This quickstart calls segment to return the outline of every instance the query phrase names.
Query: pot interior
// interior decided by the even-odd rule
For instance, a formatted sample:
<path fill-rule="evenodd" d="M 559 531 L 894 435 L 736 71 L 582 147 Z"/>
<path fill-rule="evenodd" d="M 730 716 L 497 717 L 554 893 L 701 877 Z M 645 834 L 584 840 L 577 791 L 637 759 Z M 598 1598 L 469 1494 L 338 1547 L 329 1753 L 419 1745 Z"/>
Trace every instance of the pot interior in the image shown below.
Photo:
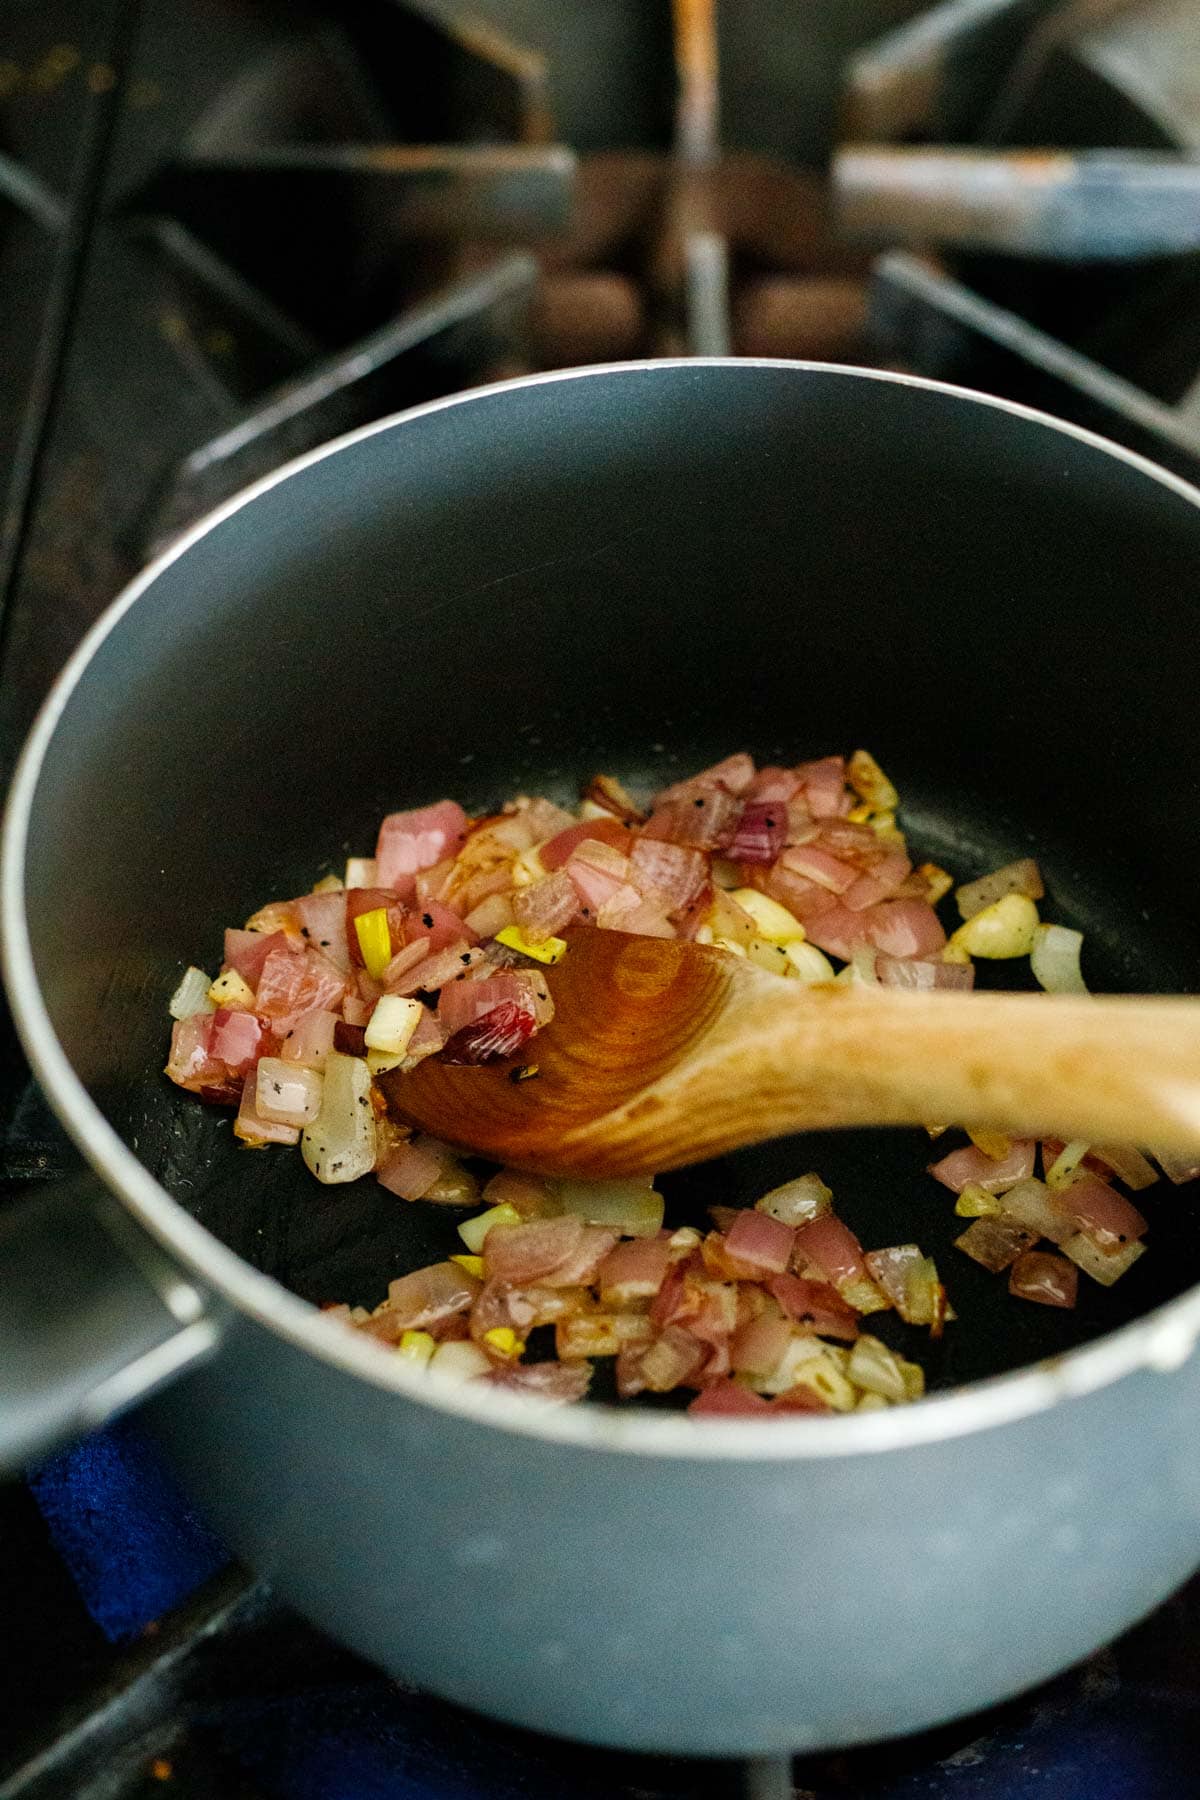
<path fill-rule="evenodd" d="M 482 811 L 523 789 L 569 802 L 597 769 L 646 791 L 738 748 L 784 763 L 865 744 L 898 783 L 910 845 L 963 880 L 1022 854 L 1038 857 L 1048 886 L 1044 916 L 1085 931 L 1085 974 L 1094 990 L 1196 991 L 1194 710 L 1200 511 L 1193 499 L 1069 433 L 948 391 L 857 374 L 773 365 L 692 363 L 587 373 L 482 394 L 350 442 L 234 511 L 162 570 L 102 642 L 70 697 L 42 767 L 29 845 L 27 901 L 37 973 L 56 1032 L 97 1104 L 167 1191 L 243 1257 L 310 1300 L 375 1304 L 395 1275 L 450 1251 L 459 1214 L 394 1199 L 369 1179 L 347 1188 L 318 1187 L 294 1152 L 238 1149 L 228 1118 L 165 1082 L 166 1001 L 185 962 L 217 967 L 223 927 L 372 849 L 381 814 L 449 794 Z M 1082 1280 L 1076 1312 L 1026 1305 L 950 1245 L 962 1227 L 949 1195 L 922 1172 L 932 1153 L 925 1132 L 892 1130 L 787 1139 L 665 1178 L 669 1221 L 703 1223 L 707 1204 L 747 1202 L 771 1185 L 815 1167 L 868 1247 L 914 1239 L 936 1258 L 959 1317 L 938 1347 L 889 1316 L 871 1327 L 920 1358 L 934 1387 L 961 1383 L 1067 1349 L 1147 1310 L 1200 1278 L 1192 1193 L 1162 1183 L 1137 1200 L 1150 1219 L 1149 1252 L 1113 1291 Z M 1016 985 L 1027 964 L 993 968 L 995 985 Z"/>

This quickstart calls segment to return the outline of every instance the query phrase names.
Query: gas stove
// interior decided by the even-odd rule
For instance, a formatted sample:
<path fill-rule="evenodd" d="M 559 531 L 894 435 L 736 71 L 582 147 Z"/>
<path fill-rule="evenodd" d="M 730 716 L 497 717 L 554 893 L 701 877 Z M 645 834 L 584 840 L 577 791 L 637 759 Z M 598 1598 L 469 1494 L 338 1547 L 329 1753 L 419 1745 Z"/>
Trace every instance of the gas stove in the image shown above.
<path fill-rule="evenodd" d="M 418 401 L 516 373 L 626 358 L 732 352 L 905 367 L 1044 407 L 1200 477 L 1200 17 L 1192 0 L 736 0 L 411 0 L 12 0 L 0 25 L 0 457 L 8 478 L 0 535 L 0 764 L 7 773 L 39 699 L 80 634 L 147 557 L 244 483 L 341 431 Z M 1140 1629 L 1032 1696 L 933 1734 L 835 1757 L 744 1767 L 587 1751 L 495 1725 L 390 1682 L 287 1612 L 195 1518 L 133 1419 L 118 1424 L 0 1493 L 0 1588 L 11 1669 L 0 1732 L 0 1800 L 117 1800 L 169 1793 L 183 1800 L 467 1800 L 572 1796 L 938 1797 L 1007 1800 L 1045 1784 L 1060 1795 L 1175 1800 L 1197 1789 L 1200 1586 L 1190 1585 Z M 75 1163 L 0 1019 L 0 1205 Z M 1185 196 L 1180 229 L 1159 208 L 1116 248 L 1081 225 L 1068 255 L 1045 226 L 1045 157 L 1056 151 L 1055 180 L 1083 205 L 1102 150 L 1110 204 L 1146 178 Z M 993 188 L 986 218 L 969 209 L 982 156 Z M 915 204 L 912 154 L 924 150 Z"/>

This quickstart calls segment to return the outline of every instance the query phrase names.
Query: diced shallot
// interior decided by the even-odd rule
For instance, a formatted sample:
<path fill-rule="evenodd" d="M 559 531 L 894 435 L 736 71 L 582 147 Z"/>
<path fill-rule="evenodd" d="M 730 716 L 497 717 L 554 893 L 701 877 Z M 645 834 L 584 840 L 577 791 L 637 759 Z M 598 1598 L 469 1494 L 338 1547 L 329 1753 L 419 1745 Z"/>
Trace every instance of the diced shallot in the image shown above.
<path fill-rule="evenodd" d="M 1078 1222 L 1079 1226 L 1098 1242 L 1102 1248 L 1115 1248 L 1140 1239 L 1147 1231 L 1147 1221 L 1129 1201 L 1106 1183 L 1095 1176 L 1085 1176 L 1059 1191 L 1057 1198 L 1063 1209 Z"/>
<path fill-rule="evenodd" d="M 794 1228 L 809 1223 L 831 1209 L 832 1192 L 814 1172 L 794 1179 L 770 1191 L 755 1203 L 756 1209 Z"/>
<path fill-rule="evenodd" d="M 261 1147 L 271 1144 L 295 1145 L 299 1140 L 300 1132 L 297 1126 L 265 1118 L 258 1112 L 256 1104 L 256 1085 L 253 1079 L 246 1079 L 238 1112 L 233 1125 L 234 1135 L 250 1146 Z"/>
<path fill-rule="evenodd" d="M 752 864 L 771 865 L 786 846 L 788 821 L 786 805 L 769 801 L 750 801 L 744 805 L 735 833 L 728 847 L 727 854 L 732 861 Z"/>
<path fill-rule="evenodd" d="M 795 1241 L 795 1229 L 766 1213 L 753 1208 L 739 1211 L 726 1237 L 728 1251 L 736 1260 L 762 1274 L 781 1273 L 787 1269 Z"/>
<path fill-rule="evenodd" d="M 471 982 L 449 982 L 442 987 L 437 1010 L 438 1021 L 447 1038 L 484 1017 L 501 1005 L 514 1004 L 533 1021 L 533 1005 L 526 984 L 513 974 L 503 971 Z"/>
<path fill-rule="evenodd" d="M 568 874 L 560 869 L 514 893 L 511 902 L 514 920 L 528 941 L 538 942 L 561 933 L 578 914 L 581 904 L 578 891 Z"/>
<path fill-rule="evenodd" d="M 591 1365 L 582 1359 L 568 1363 L 550 1360 L 537 1363 L 512 1363 L 494 1368 L 487 1378 L 492 1384 L 512 1389 L 551 1404 L 568 1404 L 578 1402 L 586 1396 L 592 1375 Z"/>
<path fill-rule="evenodd" d="M 360 1057 L 331 1052 L 325 1062 L 321 1109 L 315 1120 L 305 1127 L 300 1143 L 304 1161 L 316 1178 L 326 1184 L 349 1182 L 370 1171 L 376 1163 L 377 1149 L 374 1114 L 370 1097 L 370 1073 Z"/>
<path fill-rule="evenodd" d="M 432 955 L 465 942 L 469 948 L 479 941 L 476 932 L 452 910 L 435 900 L 429 900 L 424 905 L 415 907 L 404 919 L 404 933 L 407 946 L 423 941 L 427 954 Z"/>
<path fill-rule="evenodd" d="M 572 1214 L 516 1226 L 496 1226 L 488 1234 L 484 1247 L 485 1268 L 489 1278 L 519 1284 L 539 1281 L 563 1267 L 574 1258 L 584 1240 L 585 1225 L 581 1219 Z"/>
<path fill-rule="evenodd" d="M 1036 1242 L 1036 1234 L 1000 1217 L 984 1217 L 976 1219 L 961 1236 L 955 1240 L 955 1246 L 992 1273 L 997 1273 L 1009 1266 Z"/>
<path fill-rule="evenodd" d="M 777 1310 L 763 1312 L 739 1328 L 730 1341 L 730 1360 L 733 1370 L 738 1373 L 769 1378 L 776 1370 L 792 1339 L 793 1333 L 791 1323 Z"/>
<path fill-rule="evenodd" d="M 1065 1257 L 1041 1251 L 1026 1251 L 1017 1257 L 1010 1267 L 1008 1292 L 1017 1297 L 1055 1307 L 1069 1309 L 1077 1304 L 1078 1268 Z"/>
<path fill-rule="evenodd" d="M 347 935 L 347 911 L 345 893 L 339 889 L 331 892 L 304 895 L 292 903 L 305 941 L 321 951 L 337 969 L 346 974 L 351 970 L 351 958 Z"/>
<path fill-rule="evenodd" d="M 260 1119 L 287 1126 L 302 1127 L 317 1117 L 320 1110 L 323 1083 L 321 1073 L 275 1057 L 262 1057 L 257 1064 L 255 1090 L 255 1108 Z"/>
<path fill-rule="evenodd" d="M 773 1416 L 774 1409 L 770 1402 L 737 1380 L 727 1378 L 705 1385 L 687 1408 L 689 1416 L 708 1417 L 722 1417 Z"/>
<path fill-rule="evenodd" d="M 484 961 L 484 951 L 479 947 L 469 948 L 461 938 L 457 943 L 410 966 L 397 978 L 388 974 L 398 959 L 394 959 L 385 972 L 387 991 L 404 996 L 422 991 L 433 992 L 441 989 L 449 983 L 464 978 L 470 969 Z"/>
<path fill-rule="evenodd" d="M 791 1320 L 817 1334 L 852 1340 L 857 1336 L 857 1323 L 855 1311 L 829 1283 L 786 1274 L 775 1277 L 769 1284 L 770 1291 Z"/>
<path fill-rule="evenodd" d="M 480 939 L 493 938 L 502 930 L 516 921 L 511 897 L 507 894 L 497 892 L 480 901 L 467 916 L 465 922 Z"/>
<path fill-rule="evenodd" d="M 640 1357 L 640 1372 L 644 1387 L 653 1392 L 667 1392 L 682 1384 L 698 1370 L 705 1357 L 704 1347 L 683 1327 L 671 1324 L 665 1327 L 661 1335 Z"/>
<path fill-rule="evenodd" d="M 659 1291 L 671 1265 L 670 1239 L 664 1234 L 620 1242 L 608 1253 L 599 1267 L 598 1276 L 602 1303 L 607 1307 L 622 1308 L 653 1297 Z"/>
<path fill-rule="evenodd" d="M 1023 894 L 1033 900 L 1042 898 L 1045 891 L 1039 867 L 1032 858 L 1024 858 L 1003 866 L 978 879 L 960 886 L 954 896 L 961 916 L 965 921 L 1011 893 Z"/>
<path fill-rule="evenodd" d="M 633 1238 L 653 1238 L 662 1226 L 664 1210 L 663 1196 L 654 1189 L 649 1178 L 633 1177 L 600 1181 L 564 1180 L 552 1184 L 561 1209 L 584 1219 L 587 1223 L 605 1226 Z"/>
<path fill-rule="evenodd" d="M 862 1246 L 854 1233 L 833 1212 L 827 1212 L 797 1231 L 795 1243 L 795 1266 L 800 1269 L 809 1263 L 823 1270 L 830 1281 L 836 1286 L 848 1281 L 857 1281 L 867 1277 Z"/>
<path fill-rule="evenodd" d="M 293 943 L 283 931 L 266 934 L 256 931 L 225 929 L 223 966 L 234 968 L 252 988 L 257 986 L 267 956 L 276 951 L 289 949 Z"/>
<path fill-rule="evenodd" d="M 876 956 L 875 971 L 881 985 L 918 991 L 951 990 L 969 991 L 974 988 L 975 972 L 973 964 L 946 963 L 937 958 L 897 958 L 880 953 Z"/>
<path fill-rule="evenodd" d="M 945 933 L 933 909 L 926 901 L 911 899 L 884 901 L 864 913 L 870 940 L 882 953 L 899 958 L 928 956 L 944 947 L 946 940 Z"/>
<path fill-rule="evenodd" d="M 536 1023 L 531 1009 L 524 1002 L 506 1001 L 494 1007 L 473 1022 L 460 1028 L 446 1039 L 441 1054 L 447 1062 L 465 1065 L 480 1065 L 513 1056 L 523 1049 L 536 1030 Z"/>
<path fill-rule="evenodd" d="M 664 910 L 673 911 L 687 906 L 706 884 L 708 876 L 706 859 L 700 851 L 662 840 L 639 838 L 630 856 L 629 881 L 643 897 L 659 899 Z"/>
<path fill-rule="evenodd" d="M 268 1033 L 261 1020 L 254 1014 L 240 1009 L 220 1008 L 212 1017 L 212 1026 L 209 1044 L 211 1055 L 226 1065 L 233 1074 L 246 1075 L 267 1047 Z"/>
<path fill-rule="evenodd" d="M 389 1191 L 406 1201 L 421 1200 L 433 1187 L 443 1172 L 443 1159 L 424 1146 L 420 1140 L 408 1140 L 397 1146 L 388 1156 L 376 1172 L 379 1183 Z"/>
<path fill-rule="evenodd" d="M 273 951 L 266 959 L 259 980 L 255 999 L 256 1010 L 269 1019 L 276 1034 L 281 1037 L 306 1014 L 317 1010 L 338 1011 L 347 989 L 346 977 L 322 952 L 309 946 L 299 956 L 288 950 Z"/>
<path fill-rule="evenodd" d="M 215 1003 L 208 996 L 210 978 L 203 970 L 190 965 L 185 971 L 169 1002 L 168 1011 L 173 1020 L 182 1020 L 201 1014 L 210 1014 L 215 1011 Z"/>
<path fill-rule="evenodd" d="M 627 883 L 629 859 L 607 844 L 590 838 L 584 840 L 574 851 L 565 865 L 565 871 L 578 892 L 584 916 L 595 917 Z"/>
<path fill-rule="evenodd" d="M 698 850 L 726 850 L 734 838 L 742 804 L 724 788 L 709 788 L 696 791 L 692 796 L 659 802 L 644 828 L 642 841 L 660 839 Z"/>
<path fill-rule="evenodd" d="M 594 818 L 572 825 L 539 847 L 539 855 L 542 865 L 550 873 L 564 866 L 585 843 L 600 843 L 626 860 L 637 841 L 631 831 L 612 818 Z"/>
<path fill-rule="evenodd" d="M 399 1329 L 421 1330 L 468 1309 L 481 1290 L 481 1284 L 455 1263 L 447 1261 L 433 1264 L 390 1282 L 388 1292 L 387 1309 Z"/>
<path fill-rule="evenodd" d="M 467 833 L 467 818 L 461 807 L 453 801 L 445 800 L 425 808 L 388 815 L 381 823 L 376 851 L 377 879 L 383 887 L 395 887 L 399 878 L 410 877 L 435 865 L 461 848 Z"/>
<path fill-rule="evenodd" d="M 960 1193 L 969 1184 L 976 1184 L 989 1193 L 1000 1193 L 1033 1175 L 1037 1142 L 1032 1139 L 1015 1139 L 1006 1157 L 994 1160 L 973 1144 L 950 1153 L 930 1166 L 928 1172 L 954 1193 Z"/>

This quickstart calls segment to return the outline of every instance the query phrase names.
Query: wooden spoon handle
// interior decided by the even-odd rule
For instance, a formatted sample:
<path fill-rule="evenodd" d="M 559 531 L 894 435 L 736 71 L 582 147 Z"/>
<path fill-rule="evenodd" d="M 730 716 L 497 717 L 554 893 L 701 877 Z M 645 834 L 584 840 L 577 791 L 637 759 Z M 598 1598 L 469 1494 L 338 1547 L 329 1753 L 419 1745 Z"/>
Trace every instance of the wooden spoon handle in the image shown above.
<path fill-rule="evenodd" d="M 1079 998 L 1026 994 L 917 994 L 821 989 L 801 993 L 747 983 L 712 1031 L 653 1090 L 667 1104 L 630 1109 L 629 1127 L 659 1131 L 659 1166 L 787 1132 L 833 1125 L 963 1123 L 1200 1153 L 1200 1001 L 1177 998 Z M 676 1135 L 667 1118 L 678 1119 L 680 1142 L 661 1141 Z"/>

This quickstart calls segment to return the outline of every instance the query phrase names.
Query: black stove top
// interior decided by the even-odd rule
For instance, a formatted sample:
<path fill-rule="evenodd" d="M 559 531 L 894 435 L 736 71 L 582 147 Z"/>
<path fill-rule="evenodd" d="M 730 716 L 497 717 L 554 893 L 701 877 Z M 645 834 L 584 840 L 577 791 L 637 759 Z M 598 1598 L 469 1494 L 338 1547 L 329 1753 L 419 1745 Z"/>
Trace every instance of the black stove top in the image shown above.
<path fill-rule="evenodd" d="M 631 0 L 9 0 L 0 19 L 0 457 L 8 482 L 0 535 L 0 764 L 6 772 L 41 696 L 77 638 L 151 552 L 246 482 L 346 428 L 429 397 L 513 373 L 591 361 L 719 349 L 907 367 L 1048 407 L 1194 475 L 1200 472 L 1200 253 L 1078 265 L 897 241 L 876 259 L 835 232 L 824 167 L 838 130 L 881 146 L 915 142 L 1198 150 L 1200 21 L 1192 0 L 953 0 L 934 8 L 913 0 L 728 0 L 719 17 L 719 81 L 707 78 L 702 8 Z M 594 1796 L 912 1796 L 1178 1799 L 1195 1790 L 1200 1589 L 1189 1588 L 1121 1643 L 1027 1699 L 933 1735 L 837 1757 L 751 1769 L 582 1751 L 498 1727 L 395 1685 L 321 1637 L 236 1568 L 176 1490 L 134 1422 L 124 1422 L 0 1494 L 0 1589 L 10 1670 L 0 1732 L 0 1800 L 173 1794 L 187 1800 Z M 0 1029 L 0 1191 L 9 1200 L 73 1162 L 5 1027 Z"/>

